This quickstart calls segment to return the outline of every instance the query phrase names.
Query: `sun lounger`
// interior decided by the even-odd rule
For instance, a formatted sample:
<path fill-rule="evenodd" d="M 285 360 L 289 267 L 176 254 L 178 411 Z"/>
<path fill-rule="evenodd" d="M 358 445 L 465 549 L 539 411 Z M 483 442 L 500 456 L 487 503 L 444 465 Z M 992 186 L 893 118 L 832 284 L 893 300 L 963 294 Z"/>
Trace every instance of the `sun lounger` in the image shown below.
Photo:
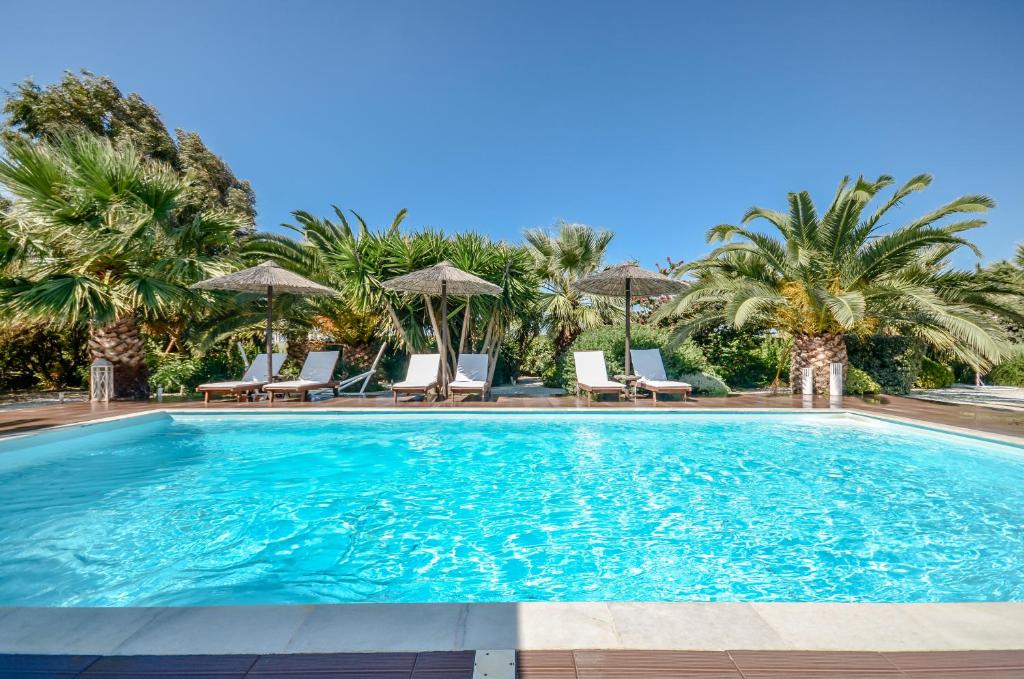
<path fill-rule="evenodd" d="M 300 400 L 305 401 L 309 390 L 328 388 L 333 388 L 336 384 L 332 377 L 339 357 L 339 351 L 324 351 L 322 352 L 310 352 L 305 361 L 298 380 L 280 382 L 267 385 L 264 389 L 270 396 L 270 402 L 273 403 L 276 394 L 290 393 L 294 392 L 300 394 Z"/>
<path fill-rule="evenodd" d="M 574 352 L 574 358 L 576 370 L 577 390 L 589 394 L 595 394 L 612 393 L 618 395 L 625 393 L 626 385 L 608 379 L 607 369 L 603 352 L 599 351 L 585 351 L 583 352 Z"/>
<path fill-rule="evenodd" d="M 222 393 L 238 394 L 239 401 L 245 399 L 249 393 L 257 391 L 270 382 L 267 373 L 267 356 L 264 352 L 257 355 L 249 365 L 241 380 L 200 384 L 196 390 L 204 394 L 204 402 L 208 403 L 211 394 Z M 272 357 L 274 375 L 278 373 L 286 358 L 286 353 L 274 353 Z"/>
<path fill-rule="evenodd" d="M 482 401 L 486 396 L 489 386 L 487 381 L 489 365 L 489 356 L 485 354 L 459 354 L 458 363 L 455 378 L 449 385 L 453 401 L 456 394 L 466 394 L 479 393 Z"/>
<path fill-rule="evenodd" d="M 641 378 L 636 382 L 636 387 L 651 392 L 655 404 L 657 399 L 659 393 L 682 394 L 684 402 L 692 391 L 692 387 L 689 383 L 668 380 L 660 351 L 659 349 L 641 349 L 639 350 L 631 350 L 633 372 Z"/>
<path fill-rule="evenodd" d="M 405 380 L 392 385 L 395 403 L 397 401 L 399 394 L 421 394 L 425 396 L 429 391 L 438 389 L 438 377 L 440 366 L 441 354 L 416 354 L 411 356 L 410 362 Z"/>

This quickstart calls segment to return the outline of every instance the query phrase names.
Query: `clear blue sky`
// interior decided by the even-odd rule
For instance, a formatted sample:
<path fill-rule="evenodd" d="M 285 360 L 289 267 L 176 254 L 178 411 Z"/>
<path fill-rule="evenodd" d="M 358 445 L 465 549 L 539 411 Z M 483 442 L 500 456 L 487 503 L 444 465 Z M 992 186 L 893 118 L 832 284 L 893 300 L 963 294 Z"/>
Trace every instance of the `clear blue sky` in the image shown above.
<path fill-rule="evenodd" d="M 326 215 L 332 202 L 359 210 L 374 224 L 385 224 L 401 206 L 410 209 L 408 225 L 477 230 L 515 240 L 524 228 L 548 225 L 561 217 L 615 230 L 612 259 L 636 258 L 648 267 L 668 255 L 689 260 L 708 250 L 702 235 L 714 223 L 733 222 L 752 204 L 784 209 L 786 192 L 806 188 L 824 203 L 843 174 L 891 174 L 902 180 L 923 170 L 936 176 L 932 187 L 900 212 L 906 220 L 962 193 L 987 193 L 999 202 L 988 227 L 975 234 L 988 260 L 1005 257 L 1024 236 L 1024 39 L 1024 2 L 914 1 L 882 2 L 420 2 L 75 2 L 7 3 L 0 12 L 6 26 L 0 44 L 0 83 L 7 87 L 30 75 L 43 85 L 58 79 L 63 70 L 85 68 L 114 78 L 125 91 L 137 91 L 160 110 L 169 126 L 196 130 L 257 192 L 260 228 L 274 228 L 298 207 Z"/>

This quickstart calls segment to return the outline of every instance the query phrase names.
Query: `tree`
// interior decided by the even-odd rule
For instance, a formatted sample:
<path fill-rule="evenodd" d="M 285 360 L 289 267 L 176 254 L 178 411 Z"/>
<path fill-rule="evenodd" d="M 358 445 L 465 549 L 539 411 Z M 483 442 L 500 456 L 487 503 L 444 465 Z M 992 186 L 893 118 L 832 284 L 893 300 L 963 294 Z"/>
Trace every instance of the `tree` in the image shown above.
<path fill-rule="evenodd" d="M 885 217 L 909 195 L 926 187 L 933 181 L 929 175 L 918 175 L 901 186 L 871 213 L 867 207 L 894 179 L 884 175 L 873 181 L 844 178 L 828 208 L 819 216 L 808 192 L 790 193 L 788 214 L 758 207 L 748 210 L 739 226 L 723 224 L 709 230 L 708 242 L 725 242 L 705 258 L 682 267 L 696 278 L 688 291 L 663 308 L 666 315 L 680 320 L 679 335 L 720 325 L 773 329 L 793 337 L 790 383 L 799 390 L 801 368 L 813 367 L 816 391 L 826 391 L 830 362 L 848 363 L 844 333 L 912 335 L 982 370 L 998 361 L 1005 351 L 1005 333 L 996 320 L 1000 317 L 1020 318 L 1019 298 L 1003 283 L 949 267 L 948 257 L 962 247 L 977 253 L 977 248 L 960 234 L 986 223 L 977 218 L 946 221 L 951 216 L 984 213 L 995 204 L 984 195 L 966 195 L 887 233 L 881 232 Z M 777 234 L 759 232 L 745 226 L 758 219 L 768 222 Z"/>
<path fill-rule="evenodd" d="M 107 138 L 118 144 L 127 142 L 145 157 L 167 163 L 186 184 L 186 190 L 179 198 L 175 209 L 181 212 L 181 220 L 186 222 L 202 212 L 219 209 L 231 211 L 242 229 L 252 230 L 255 218 L 255 196 L 248 182 L 237 179 L 224 161 L 209 150 L 197 133 L 175 130 L 177 140 L 171 137 L 157 110 L 135 93 L 123 95 L 111 78 L 97 76 L 83 69 L 80 75 L 67 72 L 61 82 L 42 88 L 29 79 L 19 83 L 4 103 L 3 111 L 6 115 L 0 134 L 5 143 L 21 140 L 51 142 L 70 134 L 87 133 Z"/>
<path fill-rule="evenodd" d="M 612 232 L 598 229 L 582 224 L 559 222 L 554 232 L 542 229 L 527 230 L 524 234 L 533 257 L 537 274 L 540 280 L 541 290 L 538 302 L 543 324 L 552 339 L 556 357 L 566 350 L 580 332 L 611 322 L 614 305 L 605 298 L 588 296 L 575 290 L 573 284 L 601 268 L 606 250 L 613 237 Z"/>
<path fill-rule="evenodd" d="M 3 244 L 3 261 L 8 262 L 0 294 L 1 309 L 18 321 L 44 320 L 58 326 L 90 325 L 89 347 L 93 359 L 102 357 L 114 363 L 116 396 L 141 398 L 148 395 L 143 342 L 139 332 L 139 321 L 176 313 L 197 299 L 187 285 L 232 266 L 228 252 L 239 226 L 233 215 L 225 211 L 199 212 L 183 222 L 179 202 L 188 187 L 167 164 L 143 158 L 132 144 L 86 135 L 60 137 L 54 142 L 9 141 L 6 158 L 0 159 L 0 183 L 14 196 Z"/>
<path fill-rule="evenodd" d="M 394 335 L 405 349 L 418 352 L 435 343 L 442 322 L 449 322 L 449 336 L 455 339 L 448 360 L 454 365 L 459 350 L 487 353 L 495 358 L 505 333 L 521 312 L 531 307 L 537 294 L 532 259 L 524 248 L 493 241 L 479 234 L 465 233 L 450 237 L 439 231 L 426 229 L 408 235 L 398 230 L 407 213 L 401 209 L 386 229 L 373 231 L 355 211 L 350 216 L 335 206 L 335 219 L 320 218 L 304 211 L 293 212 L 297 225 L 289 227 L 301 235 L 300 240 L 274 234 L 259 233 L 246 245 L 246 253 L 255 258 L 271 257 L 305 276 L 342 292 L 341 297 L 303 300 L 303 307 L 312 310 L 311 316 L 328 320 L 333 334 L 338 334 L 340 322 L 352 318 L 370 320 L 379 337 Z M 379 285 L 385 280 L 445 261 L 503 287 L 500 297 L 478 296 L 469 300 L 450 298 L 448 319 L 441 319 L 437 300 L 385 290 Z"/>

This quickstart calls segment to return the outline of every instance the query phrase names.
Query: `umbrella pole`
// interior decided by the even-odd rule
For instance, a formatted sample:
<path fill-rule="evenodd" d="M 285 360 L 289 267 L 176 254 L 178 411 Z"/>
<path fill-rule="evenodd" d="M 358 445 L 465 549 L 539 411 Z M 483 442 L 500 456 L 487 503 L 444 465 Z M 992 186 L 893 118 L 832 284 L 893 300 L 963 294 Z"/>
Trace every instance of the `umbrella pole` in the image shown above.
<path fill-rule="evenodd" d="M 626 277 L 625 282 L 625 374 L 632 375 L 631 357 L 630 322 L 631 288 L 631 279 Z"/>
<path fill-rule="evenodd" d="M 273 286 L 267 286 L 267 321 L 265 338 L 267 359 L 268 375 L 268 382 L 273 382 L 273 376 L 272 324 Z"/>
<path fill-rule="evenodd" d="M 447 281 L 441 280 L 441 305 L 439 322 L 441 335 L 441 359 L 442 373 L 441 377 L 442 391 L 442 396 L 447 399 L 448 379 L 448 332 L 447 309 Z"/>

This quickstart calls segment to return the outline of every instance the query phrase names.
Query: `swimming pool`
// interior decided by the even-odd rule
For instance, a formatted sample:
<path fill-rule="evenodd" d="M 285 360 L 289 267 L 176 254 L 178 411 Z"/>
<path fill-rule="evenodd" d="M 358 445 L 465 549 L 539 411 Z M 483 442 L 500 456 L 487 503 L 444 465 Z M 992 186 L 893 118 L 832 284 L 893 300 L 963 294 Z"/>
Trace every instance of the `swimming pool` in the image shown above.
<path fill-rule="evenodd" d="M 552 601 L 828 601 L 924 602 L 1024 600 L 1024 454 L 1021 448 L 841 413 L 602 413 L 156 414 L 0 442 L 0 605 L 59 606 L 158 606 L 285 603 Z"/>

